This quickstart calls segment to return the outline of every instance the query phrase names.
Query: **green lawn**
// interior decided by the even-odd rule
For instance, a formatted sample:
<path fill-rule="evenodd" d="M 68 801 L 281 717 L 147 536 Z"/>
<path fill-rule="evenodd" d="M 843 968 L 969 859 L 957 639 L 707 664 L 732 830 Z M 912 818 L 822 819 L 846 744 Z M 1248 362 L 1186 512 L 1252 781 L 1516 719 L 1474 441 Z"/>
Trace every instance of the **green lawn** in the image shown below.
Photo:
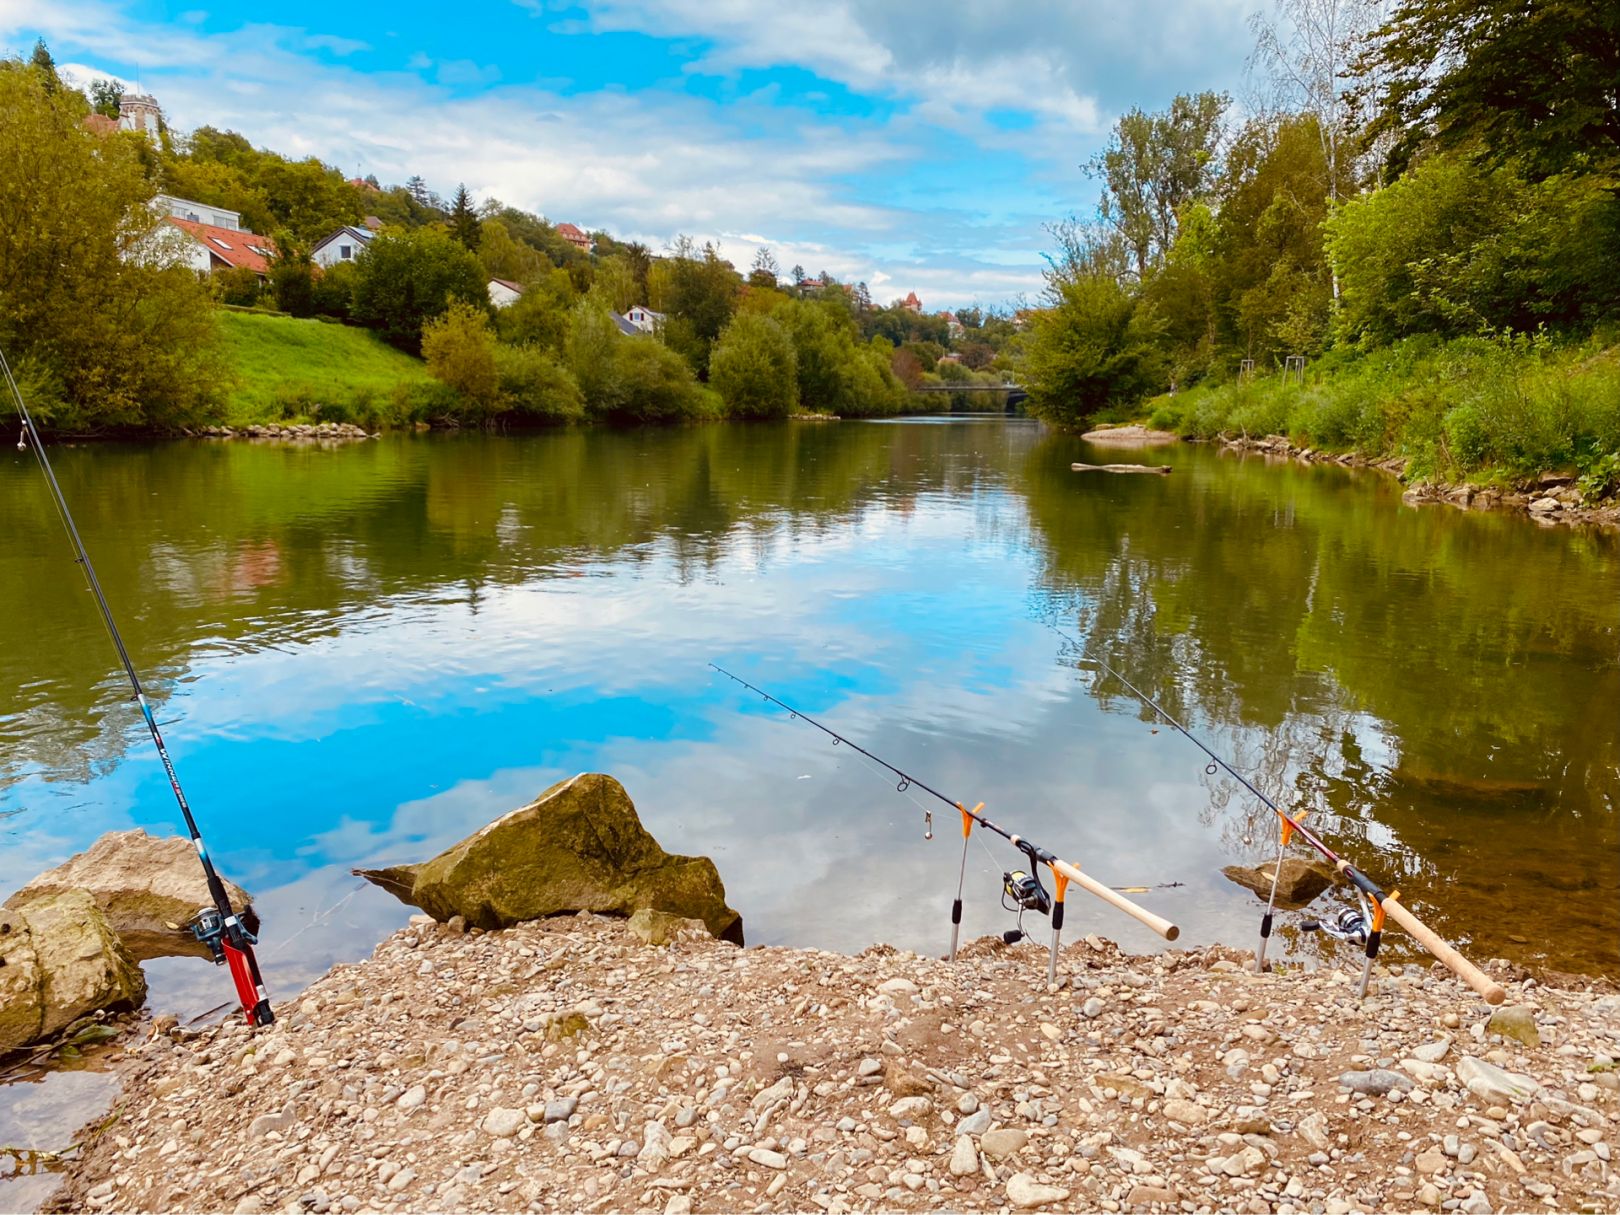
<path fill-rule="evenodd" d="M 220 310 L 219 323 L 223 353 L 232 381 L 227 388 L 228 418 L 232 424 L 290 419 L 361 420 L 392 412 L 393 402 L 416 387 L 434 383 L 423 362 L 391 347 L 366 330 L 314 320 Z"/>

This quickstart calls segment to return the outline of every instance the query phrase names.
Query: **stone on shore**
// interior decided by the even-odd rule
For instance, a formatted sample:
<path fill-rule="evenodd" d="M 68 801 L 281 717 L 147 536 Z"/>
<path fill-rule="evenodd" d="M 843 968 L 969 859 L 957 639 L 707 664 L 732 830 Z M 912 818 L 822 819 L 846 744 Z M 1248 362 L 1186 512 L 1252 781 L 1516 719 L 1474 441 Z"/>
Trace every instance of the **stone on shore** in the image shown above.
<path fill-rule="evenodd" d="M 459 914 L 468 925 L 490 930 L 558 914 L 584 911 L 628 917 L 645 908 L 702 921 L 716 938 L 742 943 L 741 915 L 726 905 L 723 885 L 711 859 L 667 854 L 642 825 L 624 787 L 610 775 L 587 773 L 556 783 L 527 806 L 514 809 L 428 862 L 355 872 L 443 922 Z"/>
<path fill-rule="evenodd" d="M 1007 1180 L 1006 1188 L 1007 1198 L 1012 1205 L 1024 1209 L 1033 1209 L 1047 1204 L 1065 1201 L 1069 1196 L 1069 1189 L 1039 1183 L 1028 1173 L 1016 1173 Z"/>
<path fill-rule="evenodd" d="M 1337 878 L 1333 870 L 1322 862 L 1291 856 L 1283 859 L 1279 875 L 1274 861 L 1257 867 L 1229 866 L 1222 869 L 1223 876 L 1252 891 L 1262 899 L 1269 899 L 1274 874 L 1277 874 L 1277 904 L 1282 908 L 1302 908 L 1335 883 Z"/>
<path fill-rule="evenodd" d="M 1540 1045 L 1540 1035 L 1535 1022 L 1533 1012 L 1527 1005 L 1503 1005 L 1493 1012 L 1486 1025 L 1487 1032 L 1496 1033 L 1515 1040 L 1530 1048 Z"/>
<path fill-rule="evenodd" d="M 1507 1071 L 1490 1063 L 1472 1056 L 1463 1056 L 1457 1064 L 1456 1073 L 1462 1084 L 1479 1099 L 1493 1104 L 1506 1103 L 1520 1104 L 1529 1099 L 1540 1086 L 1532 1077 Z"/>
<path fill-rule="evenodd" d="M 200 908 L 213 906 L 194 844 L 181 837 L 156 838 L 139 829 L 104 834 L 86 851 L 74 855 L 61 865 L 40 874 L 6 900 L 5 907 L 14 909 L 73 890 L 87 891 L 128 952 L 138 961 L 167 956 L 210 957 L 208 948 L 182 927 Z M 234 909 L 246 908 L 251 896 L 227 880 L 225 887 Z"/>
<path fill-rule="evenodd" d="M 25 907 L 0 909 L 0 1054 L 54 1036 L 80 1018 L 96 1011 L 139 1006 L 145 1000 L 146 986 L 143 972 L 112 930 L 88 891 L 68 890 L 31 900 Z"/>
<path fill-rule="evenodd" d="M 1153 430 L 1137 424 L 1107 427 L 1087 431 L 1080 437 L 1085 441 L 1098 445 L 1130 447 L 1166 445 L 1180 443 L 1180 437 L 1172 432 Z"/>

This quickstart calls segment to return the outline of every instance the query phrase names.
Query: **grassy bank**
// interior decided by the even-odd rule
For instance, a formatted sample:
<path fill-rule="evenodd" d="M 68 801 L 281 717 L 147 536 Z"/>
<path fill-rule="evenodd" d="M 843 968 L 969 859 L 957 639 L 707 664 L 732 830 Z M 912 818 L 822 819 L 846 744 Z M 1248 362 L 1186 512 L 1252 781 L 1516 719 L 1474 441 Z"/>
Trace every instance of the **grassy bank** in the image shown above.
<path fill-rule="evenodd" d="M 1307 370 L 1304 383 L 1287 383 L 1275 371 L 1241 383 L 1206 385 L 1151 400 L 1146 407 L 1147 423 L 1190 437 L 1284 434 L 1298 444 L 1328 451 L 1353 451 L 1370 458 L 1405 457 L 1411 476 L 1418 480 L 1510 484 L 1551 470 L 1574 472 L 1589 499 L 1620 491 L 1620 347 L 1611 335 L 1579 345 L 1558 346 L 1539 338 L 1460 339 L 1447 342 L 1417 338 L 1369 353 L 1332 352 Z"/>
<path fill-rule="evenodd" d="M 218 315 L 221 350 L 232 380 L 226 391 L 227 423 L 234 425 L 290 420 L 359 422 L 368 425 L 409 419 L 423 401 L 440 388 L 421 361 L 390 346 L 369 331 L 315 320 L 221 310 Z"/>

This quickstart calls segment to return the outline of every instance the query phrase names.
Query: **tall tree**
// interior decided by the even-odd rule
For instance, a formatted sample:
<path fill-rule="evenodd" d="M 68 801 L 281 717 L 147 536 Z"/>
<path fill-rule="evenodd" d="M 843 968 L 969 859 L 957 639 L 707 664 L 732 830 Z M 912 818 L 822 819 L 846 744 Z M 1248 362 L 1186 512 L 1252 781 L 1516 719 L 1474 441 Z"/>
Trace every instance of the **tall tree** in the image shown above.
<path fill-rule="evenodd" d="M 1135 108 L 1119 119 L 1108 146 L 1087 164 L 1088 171 L 1104 180 L 1103 217 L 1127 243 L 1134 258 L 1137 275 L 1143 279 L 1174 242 L 1178 214 L 1184 205 L 1206 194 L 1215 178 L 1222 118 L 1231 100 L 1225 93 L 1205 92 L 1193 95 L 1177 95 L 1168 110 L 1153 115 Z"/>
<path fill-rule="evenodd" d="M 426 207 L 431 205 L 432 195 L 422 178 L 418 175 L 412 175 L 407 180 L 404 187 L 411 197 L 418 205 Z"/>
<path fill-rule="evenodd" d="M 1375 130 L 1390 130 L 1399 137 L 1389 159 L 1397 170 L 1432 136 L 1444 146 L 1465 146 L 1496 165 L 1515 159 L 1536 179 L 1567 172 L 1590 172 L 1613 178 L 1620 175 L 1620 9 L 1610 0 L 1401 0 L 1388 24 L 1379 30 L 1362 66 L 1386 73 Z"/>
<path fill-rule="evenodd" d="M 47 93 L 56 93 L 61 86 L 54 60 L 43 39 L 37 39 L 29 62 L 40 74 Z"/>
<path fill-rule="evenodd" d="M 1251 70 L 1264 71 L 1271 85 L 1272 99 L 1284 110 L 1314 114 L 1326 170 L 1325 193 L 1335 205 L 1339 200 L 1340 163 L 1351 123 L 1350 100 L 1346 91 L 1352 64 L 1382 19 L 1383 0 L 1277 0 L 1274 15 L 1262 9 L 1250 18 L 1257 43 L 1248 63 Z"/>
<path fill-rule="evenodd" d="M 450 217 L 451 235 L 469 251 L 477 252 L 481 233 L 479 217 L 464 184 L 459 184 L 452 205 Z"/>
<path fill-rule="evenodd" d="M 751 286 L 773 290 L 778 285 L 779 267 L 769 247 L 765 246 L 760 248 L 756 254 L 748 280 Z"/>

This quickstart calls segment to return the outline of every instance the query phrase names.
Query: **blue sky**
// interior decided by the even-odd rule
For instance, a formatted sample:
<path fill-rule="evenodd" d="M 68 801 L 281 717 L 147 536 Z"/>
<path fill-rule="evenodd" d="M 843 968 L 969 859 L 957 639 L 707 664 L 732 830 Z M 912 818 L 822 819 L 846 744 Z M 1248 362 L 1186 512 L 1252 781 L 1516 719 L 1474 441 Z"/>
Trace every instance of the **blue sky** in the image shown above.
<path fill-rule="evenodd" d="M 272 6 L 168 5 L 145 0 L 0 0 L 0 47 L 25 54 L 39 35 L 71 76 L 114 75 L 155 94 L 178 130 L 207 124 L 239 130 L 255 143 L 396 183 L 415 173 L 444 195 L 464 181 L 473 193 L 662 248 L 679 232 L 714 240 L 742 267 L 767 243 L 781 264 L 868 282 L 880 303 L 916 290 L 930 310 L 972 303 L 1003 305 L 1039 295 L 1043 223 L 1093 206 L 1098 188 L 1079 167 L 1099 147 L 1112 120 L 1130 107 L 1162 108 L 1176 92 L 1215 87 L 1240 92 L 1254 0 L 1031 1 L 1014 7 L 954 0 L 823 0 L 812 7 L 747 0 L 489 0 L 460 7 L 291 1 Z"/>

